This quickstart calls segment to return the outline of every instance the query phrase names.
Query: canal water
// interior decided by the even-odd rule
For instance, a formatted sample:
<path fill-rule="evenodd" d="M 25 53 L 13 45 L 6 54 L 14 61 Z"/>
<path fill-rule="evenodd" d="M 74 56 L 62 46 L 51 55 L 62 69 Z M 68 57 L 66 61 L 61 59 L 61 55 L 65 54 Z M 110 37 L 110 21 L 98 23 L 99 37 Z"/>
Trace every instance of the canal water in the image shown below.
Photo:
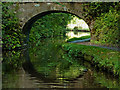
<path fill-rule="evenodd" d="M 61 46 L 65 41 L 66 40 L 62 37 L 54 38 L 47 38 L 42 40 L 37 43 L 22 50 L 16 51 L 11 51 L 3 52 L 3 60 L 2 67 L 3 71 L 2 78 L 3 76 L 2 83 L 2 87 L 5 88 L 119 88 L 119 86 L 118 79 L 101 71 L 96 70 L 96 69 L 87 62 L 86 62 L 81 58 L 76 58 L 69 56 L 66 52 L 62 50 Z"/>
<path fill-rule="evenodd" d="M 66 31 L 66 35 L 69 39 L 74 37 L 78 38 L 84 36 L 90 35 L 90 32 L 85 32 L 73 31 Z"/>

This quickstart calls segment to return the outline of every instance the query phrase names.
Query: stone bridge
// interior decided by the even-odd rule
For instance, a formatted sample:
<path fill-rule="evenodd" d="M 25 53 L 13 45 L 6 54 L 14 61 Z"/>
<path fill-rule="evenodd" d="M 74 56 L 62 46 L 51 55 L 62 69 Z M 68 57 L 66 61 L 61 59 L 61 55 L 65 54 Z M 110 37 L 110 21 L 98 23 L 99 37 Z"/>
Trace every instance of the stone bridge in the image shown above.
<path fill-rule="evenodd" d="M 18 16 L 20 20 L 20 22 L 22 29 L 23 33 L 29 36 L 30 29 L 32 28 L 32 24 L 38 19 L 47 14 L 54 13 L 60 13 L 58 12 L 66 13 L 70 13 L 79 17 L 83 19 L 88 25 L 91 31 L 92 31 L 93 24 L 92 21 L 88 23 L 83 15 L 84 11 L 83 13 L 83 6 L 81 2 L 71 2 L 73 3 L 67 2 L 66 3 L 64 2 L 59 3 L 53 2 L 48 2 L 50 3 L 46 2 L 20 2 L 22 3 L 18 3 L 18 12 L 19 12 Z M 14 7 L 16 4 L 15 2 Z"/>

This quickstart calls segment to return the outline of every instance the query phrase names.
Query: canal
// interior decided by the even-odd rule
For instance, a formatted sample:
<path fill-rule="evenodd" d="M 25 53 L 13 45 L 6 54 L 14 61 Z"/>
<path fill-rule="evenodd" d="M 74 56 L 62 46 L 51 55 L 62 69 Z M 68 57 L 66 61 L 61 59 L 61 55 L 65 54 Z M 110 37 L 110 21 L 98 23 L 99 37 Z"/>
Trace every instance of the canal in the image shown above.
<path fill-rule="evenodd" d="M 119 83 L 117 79 L 114 77 L 106 73 L 96 69 L 82 58 L 75 58 L 68 55 L 67 52 L 63 51 L 61 46 L 64 42 L 65 44 L 65 38 L 61 37 L 58 37 L 54 38 L 48 38 L 38 41 L 38 43 L 28 47 L 22 50 L 14 51 L 7 51 L 3 52 L 3 61 L 2 65 L 3 73 L 3 79 L 2 84 L 3 88 L 117 88 L 119 87 Z"/>

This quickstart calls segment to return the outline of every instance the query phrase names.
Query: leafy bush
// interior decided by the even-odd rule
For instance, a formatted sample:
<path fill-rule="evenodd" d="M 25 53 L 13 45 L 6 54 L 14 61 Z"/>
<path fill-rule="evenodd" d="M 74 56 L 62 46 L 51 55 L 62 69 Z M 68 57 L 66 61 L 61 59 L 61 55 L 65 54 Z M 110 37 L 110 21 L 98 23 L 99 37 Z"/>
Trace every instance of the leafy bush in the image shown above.
<path fill-rule="evenodd" d="M 89 2 L 87 3 L 83 3 L 83 8 L 84 14 L 83 14 L 85 18 L 88 22 L 92 20 L 92 19 L 96 20 L 96 17 L 100 17 L 102 13 L 106 13 L 110 11 L 109 10 L 112 8 L 117 11 L 119 11 L 120 5 L 120 3 L 118 2 L 91 2 L 93 3 Z"/>
<path fill-rule="evenodd" d="M 95 29 L 94 34 L 95 40 L 94 40 L 91 42 L 105 44 L 114 46 L 119 44 L 120 40 L 119 33 L 118 25 L 119 27 L 118 23 L 119 19 L 118 19 L 120 16 L 116 10 L 112 10 L 112 9 L 108 11 L 110 12 L 102 14 L 100 17 L 99 16 L 95 22 L 94 27 L 94 31 Z"/>
<path fill-rule="evenodd" d="M 7 2 L 3 3 L 2 4 L 2 35 L 3 45 L 3 49 L 10 49 L 8 50 L 13 49 L 15 49 L 17 47 L 21 47 L 21 45 L 23 42 L 23 38 L 24 36 L 21 31 L 19 23 L 19 19 L 17 18 L 17 14 L 16 10 L 18 9 L 18 5 L 16 3 L 16 5 L 13 9 L 13 3 Z"/>

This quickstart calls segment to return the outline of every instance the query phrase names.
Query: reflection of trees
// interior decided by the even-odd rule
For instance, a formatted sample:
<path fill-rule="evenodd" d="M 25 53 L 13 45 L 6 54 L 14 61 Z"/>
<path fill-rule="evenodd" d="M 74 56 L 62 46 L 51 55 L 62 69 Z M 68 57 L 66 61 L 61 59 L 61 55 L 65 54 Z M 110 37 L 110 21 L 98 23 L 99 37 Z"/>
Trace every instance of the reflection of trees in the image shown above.
<path fill-rule="evenodd" d="M 67 78 L 71 78 L 79 76 L 80 72 L 79 68 L 84 68 L 82 67 L 75 62 L 78 62 L 72 59 L 72 58 L 67 56 L 67 54 L 64 54 L 66 53 L 62 51 L 60 47 L 61 47 L 61 43 L 59 43 L 63 41 L 59 39 L 58 40 L 56 39 L 50 38 L 48 39 L 43 40 L 39 46 L 37 47 L 33 47 L 35 48 L 30 49 L 30 53 L 29 54 L 32 65 L 32 66 L 37 73 L 41 73 L 43 75 L 47 78 L 55 79 L 60 78 L 66 77 Z M 75 69 L 76 72 L 75 73 L 73 69 Z M 76 65 L 76 69 L 75 67 Z"/>
<path fill-rule="evenodd" d="M 78 27 L 74 27 L 73 31 L 74 33 L 74 34 L 78 35 Z M 82 28 L 82 27 L 81 26 L 81 28 Z"/>
<path fill-rule="evenodd" d="M 45 76 L 41 73 L 38 72 L 34 67 L 34 66 L 31 61 L 29 54 L 29 50 L 27 48 L 24 53 L 24 57 L 26 61 L 25 62 L 23 65 L 24 70 L 30 74 L 31 74 L 31 76 L 35 77 L 39 80 L 44 80 L 44 82 L 50 82 L 53 81 L 47 78 L 45 78 Z"/>

